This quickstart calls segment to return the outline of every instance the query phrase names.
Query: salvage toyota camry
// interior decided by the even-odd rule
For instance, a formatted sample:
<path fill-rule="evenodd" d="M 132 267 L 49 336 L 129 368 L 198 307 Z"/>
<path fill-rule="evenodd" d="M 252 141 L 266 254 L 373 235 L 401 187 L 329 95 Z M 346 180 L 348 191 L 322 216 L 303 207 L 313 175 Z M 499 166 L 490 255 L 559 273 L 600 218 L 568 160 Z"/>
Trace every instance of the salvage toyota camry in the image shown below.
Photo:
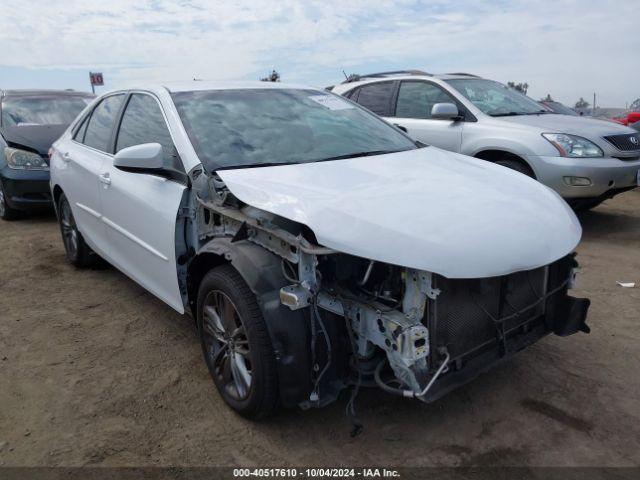
<path fill-rule="evenodd" d="M 430 402 L 550 333 L 564 336 L 589 329 L 585 322 L 589 301 L 568 296 L 578 266 L 573 253 L 582 233 L 574 213 L 555 192 L 517 172 L 414 142 L 401 131 L 353 103 L 322 90 L 284 84 L 195 82 L 172 87 L 154 86 L 105 94 L 80 116 L 52 147 L 51 185 L 68 260 L 79 268 L 89 266 L 99 255 L 175 309 L 195 318 L 206 364 L 225 403 L 245 417 L 260 418 L 279 406 L 321 407 L 335 400 L 342 390 L 376 385 L 388 392 Z"/>

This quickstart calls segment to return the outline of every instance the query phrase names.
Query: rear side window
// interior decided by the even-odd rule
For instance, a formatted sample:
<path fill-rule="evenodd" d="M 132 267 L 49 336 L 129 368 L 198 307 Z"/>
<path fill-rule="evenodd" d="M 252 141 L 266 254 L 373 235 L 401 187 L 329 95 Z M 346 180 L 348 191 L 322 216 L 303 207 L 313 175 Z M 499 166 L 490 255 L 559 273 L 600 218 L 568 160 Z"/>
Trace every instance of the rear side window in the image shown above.
<path fill-rule="evenodd" d="M 356 102 L 373 112 L 381 116 L 389 115 L 390 111 L 391 96 L 393 95 L 393 82 L 380 82 L 363 86 L 359 89 Z"/>
<path fill-rule="evenodd" d="M 409 82 L 405 81 L 401 83 L 398 95 L 396 107 L 396 117 L 405 118 L 427 119 L 431 118 L 431 112 L 434 105 L 438 103 L 456 103 L 452 97 L 438 86 L 425 82 L 411 81 Z"/>
<path fill-rule="evenodd" d="M 175 169 L 183 170 L 159 104 L 152 96 L 144 94 L 133 94 L 128 102 L 121 121 L 116 143 L 116 152 L 128 147 L 149 143 L 159 143 L 163 148 L 165 160 L 173 165 Z"/>
<path fill-rule="evenodd" d="M 114 122 L 124 100 L 124 94 L 118 94 L 103 99 L 93 111 L 87 125 L 83 143 L 86 145 L 101 151 L 107 152 Z M 85 127 L 81 127 L 81 130 Z"/>

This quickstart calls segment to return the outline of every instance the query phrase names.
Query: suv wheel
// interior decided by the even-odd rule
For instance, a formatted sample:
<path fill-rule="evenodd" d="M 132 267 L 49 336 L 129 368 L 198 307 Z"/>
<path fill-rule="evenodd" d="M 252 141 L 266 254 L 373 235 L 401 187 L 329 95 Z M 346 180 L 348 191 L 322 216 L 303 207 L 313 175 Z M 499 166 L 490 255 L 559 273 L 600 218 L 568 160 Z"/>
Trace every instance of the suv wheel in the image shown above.
<path fill-rule="evenodd" d="M 269 335 L 260 309 L 254 295 L 236 270 L 229 265 L 223 265 L 212 270 L 205 276 L 200 285 L 197 301 L 197 325 L 204 357 L 211 375 L 218 390 L 226 403 L 239 414 L 248 418 L 257 419 L 268 415 L 276 409 L 278 398 L 278 387 L 275 356 Z"/>
<path fill-rule="evenodd" d="M 65 195 L 61 194 L 58 203 L 58 216 L 60 228 L 67 258 L 71 264 L 79 268 L 86 268 L 94 265 L 94 255 L 91 249 L 85 242 L 77 227 L 70 205 Z"/>

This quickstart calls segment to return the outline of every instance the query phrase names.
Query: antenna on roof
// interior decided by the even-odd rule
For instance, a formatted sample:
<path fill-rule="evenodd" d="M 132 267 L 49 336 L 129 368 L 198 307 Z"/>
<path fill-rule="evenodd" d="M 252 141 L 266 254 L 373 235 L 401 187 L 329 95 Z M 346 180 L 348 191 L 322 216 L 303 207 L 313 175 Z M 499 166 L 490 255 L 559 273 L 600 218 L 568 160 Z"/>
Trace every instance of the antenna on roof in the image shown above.
<path fill-rule="evenodd" d="M 348 80 L 348 78 L 349 78 L 344 70 L 342 70 L 342 72 L 346 80 Z"/>

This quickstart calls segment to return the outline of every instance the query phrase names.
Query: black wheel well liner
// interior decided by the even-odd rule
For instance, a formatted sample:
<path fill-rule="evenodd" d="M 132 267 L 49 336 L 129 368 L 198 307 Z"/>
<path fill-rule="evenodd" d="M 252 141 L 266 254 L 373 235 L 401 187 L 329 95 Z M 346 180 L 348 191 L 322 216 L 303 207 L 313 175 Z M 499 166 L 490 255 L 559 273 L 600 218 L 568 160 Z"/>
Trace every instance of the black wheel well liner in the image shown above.
<path fill-rule="evenodd" d="M 63 192 L 62 188 L 57 184 L 56 184 L 53 189 L 53 200 L 54 208 L 57 212 L 57 207 L 60 197 Z"/>
<path fill-rule="evenodd" d="M 492 162 L 495 162 L 501 160 L 511 160 L 516 161 L 520 163 L 529 169 L 533 175 L 533 178 L 536 178 L 535 173 L 533 169 L 529 163 L 522 157 L 516 154 L 509 152 L 505 150 L 495 149 L 486 149 L 478 152 L 473 155 L 476 158 Z"/>
<path fill-rule="evenodd" d="M 311 388 L 311 374 L 309 308 L 293 311 L 280 303 L 280 288 L 289 284 L 282 274 L 281 258 L 262 247 L 248 241 L 232 242 L 230 237 L 220 237 L 212 240 L 204 245 L 190 262 L 187 269 L 187 288 L 192 315 L 197 321 L 197 294 L 201 280 L 210 269 L 229 262 L 238 272 L 255 295 L 269 332 L 277 362 L 281 405 L 287 407 L 293 407 L 308 399 Z"/>

